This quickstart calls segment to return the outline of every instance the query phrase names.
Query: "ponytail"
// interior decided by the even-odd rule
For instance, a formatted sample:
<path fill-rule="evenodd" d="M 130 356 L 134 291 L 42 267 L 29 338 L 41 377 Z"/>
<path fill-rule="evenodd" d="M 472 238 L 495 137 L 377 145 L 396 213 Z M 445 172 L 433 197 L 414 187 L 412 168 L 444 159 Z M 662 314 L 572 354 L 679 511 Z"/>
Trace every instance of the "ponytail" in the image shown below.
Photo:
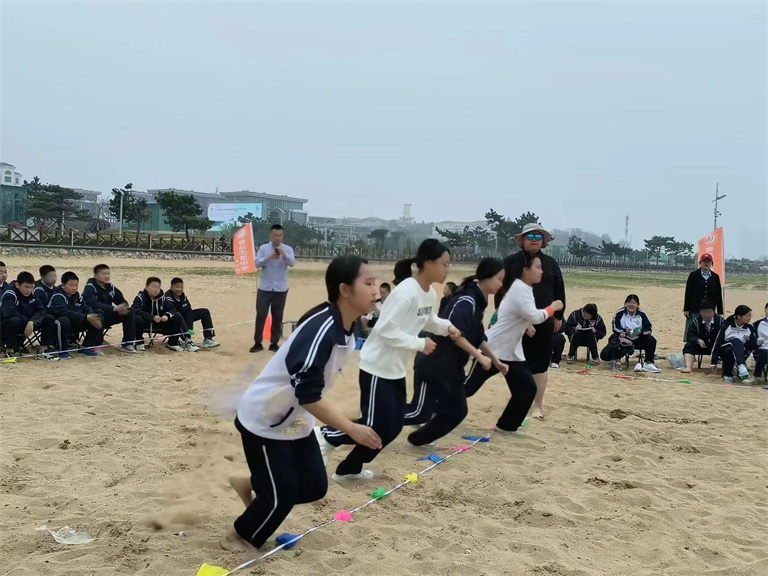
<path fill-rule="evenodd" d="M 475 274 L 465 277 L 462 281 L 460 285 L 462 288 L 466 288 L 476 281 L 481 281 L 492 278 L 504 269 L 504 264 L 499 258 L 485 258 L 480 261 L 476 270 Z"/>
<path fill-rule="evenodd" d="M 394 267 L 394 277 L 393 284 L 396 286 L 405 280 L 412 277 L 412 267 L 416 262 L 416 258 L 408 258 L 397 262 Z"/>
<path fill-rule="evenodd" d="M 307 311 L 299 320 L 296 325 L 297 327 L 318 312 L 332 304 L 336 304 L 340 296 L 340 284 L 353 285 L 360 275 L 360 271 L 363 265 L 368 263 L 368 261 L 358 256 L 350 255 L 336 257 L 328 266 L 325 275 L 325 281 L 328 298 L 326 302 L 321 303 Z"/>
<path fill-rule="evenodd" d="M 412 277 L 412 267 L 415 263 L 419 270 L 422 270 L 426 262 L 437 260 L 443 256 L 446 252 L 450 254 L 450 249 L 438 240 L 433 238 L 430 238 L 423 241 L 420 245 L 414 258 L 410 258 L 398 261 L 395 265 L 394 270 L 394 277 L 393 284 L 397 285 L 403 281 Z"/>

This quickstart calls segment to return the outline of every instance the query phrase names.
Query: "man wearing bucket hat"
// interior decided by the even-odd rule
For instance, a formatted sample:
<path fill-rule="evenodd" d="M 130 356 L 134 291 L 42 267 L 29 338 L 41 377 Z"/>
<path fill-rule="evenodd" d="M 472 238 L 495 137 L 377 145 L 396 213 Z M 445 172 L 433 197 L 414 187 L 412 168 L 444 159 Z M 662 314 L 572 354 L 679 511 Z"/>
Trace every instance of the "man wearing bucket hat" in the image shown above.
<path fill-rule="evenodd" d="M 541 252 L 551 240 L 551 235 L 538 224 L 530 223 L 524 226 L 522 232 L 515 236 L 515 242 L 522 250 L 507 257 L 504 262 L 506 273 L 503 288 L 495 295 L 495 304 L 497 310 L 513 279 L 518 278 L 527 258 L 536 255 L 540 256 L 543 273 L 541 282 L 533 286 L 533 290 L 536 306 L 542 308 L 549 306 L 553 301 L 562 300 L 565 309 L 566 296 L 562 273 L 555 259 Z M 532 372 L 537 388 L 537 393 L 530 416 L 539 418 L 543 416 L 543 399 L 548 379 L 548 371 L 551 361 L 553 333 L 559 331 L 563 321 L 563 310 L 541 324 L 535 326 L 535 333 L 532 337 L 524 336 L 522 342 L 526 363 Z"/>
<path fill-rule="evenodd" d="M 698 316 L 702 302 L 707 301 L 713 304 L 718 315 L 722 316 L 724 312 L 722 287 L 720 277 L 712 268 L 714 263 L 712 255 L 708 253 L 703 253 L 700 259 L 700 267 L 689 274 L 686 286 L 684 301 L 684 313 L 686 320 L 686 330 L 683 339 L 687 333 L 689 321 L 694 315 Z"/>

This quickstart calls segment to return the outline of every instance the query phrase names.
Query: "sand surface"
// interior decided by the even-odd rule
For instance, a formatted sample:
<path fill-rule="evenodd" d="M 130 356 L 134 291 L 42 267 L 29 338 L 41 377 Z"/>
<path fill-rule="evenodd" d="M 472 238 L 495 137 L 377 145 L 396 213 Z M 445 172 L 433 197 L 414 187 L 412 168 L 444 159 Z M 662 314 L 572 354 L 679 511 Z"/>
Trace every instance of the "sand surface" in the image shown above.
<path fill-rule="evenodd" d="M 694 384 L 617 380 L 604 365 L 585 375 L 566 365 L 550 376 L 545 420 L 528 423 L 521 438 L 496 438 L 452 459 L 412 485 L 354 517 L 352 524 L 337 524 L 308 536 L 297 547 L 243 573 L 309 575 L 325 574 L 376 575 L 620 575 L 768 575 L 768 493 L 767 390 L 725 387 L 715 376 L 693 375 Z M 271 356 L 248 354 L 253 334 L 254 314 L 256 286 L 254 277 L 234 277 L 227 262 L 115 260 L 114 281 L 131 300 L 148 275 L 184 276 L 192 304 L 210 308 L 223 345 L 218 350 L 179 354 L 156 351 L 130 357 L 110 349 L 104 358 L 51 363 L 28 360 L 0 368 L 0 573 L 17 576 L 134 575 L 194 576 L 203 562 L 231 568 L 249 558 L 221 551 L 217 541 L 242 508 L 226 477 L 248 472 L 232 420 L 236 398 Z M 401 435 L 371 466 L 379 476 L 371 484 L 345 488 L 332 483 L 326 500 L 297 508 L 278 531 L 296 533 L 363 503 L 374 488 L 395 486 L 403 475 L 425 467 Z M 568 289 L 569 309 L 594 300 L 607 321 L 629 291 L 637 292 L 654 324 L 661 354 L 680 352 L 682 289 L 628 285 L 624 287 Z M 496 376 L 470 403 L 469 419 L 440 445 L 461 445 L 461 432 L 481 433 L 494 423 L 509 395 L 503 380 Z M 286 317 L 292 319 L 325 298 L 320 264 L 301 264 L 292 277 Z M 330 395 L 349 416 L 358 416 L 357 360 L 349 365 Z M 90 533 L 96 541 L 83 546 L 64 546 L 34 528 L 43 524 L 56 528 L 67 525 Z M 729 304 L 744 303 L 762 311 L 766 291 L 733 291 L 728 294 Z M 86 279 L 94 258 L 51 262 L 62 272 L 69 266 Z M 4 259 L 14 275 L 21 269 L 36 269 L 43 261 L 20 257 Z M 662 359 L 662 378 L 680 378 Z M 391 279 L 390 267 L 377 267 L 383 280 Z M 451 278 L 456 280 L 467 270 L 456 267 Z"/>

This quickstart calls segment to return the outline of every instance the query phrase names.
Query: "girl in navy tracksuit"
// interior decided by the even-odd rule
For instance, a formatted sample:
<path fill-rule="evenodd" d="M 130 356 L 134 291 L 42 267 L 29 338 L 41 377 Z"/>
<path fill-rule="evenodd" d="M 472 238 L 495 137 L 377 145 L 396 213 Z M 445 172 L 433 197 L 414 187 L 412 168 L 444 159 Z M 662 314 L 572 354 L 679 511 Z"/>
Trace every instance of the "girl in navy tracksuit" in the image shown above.
<path fill-rule="evenodd" d="M 294 505 L 312 502 L 323 498 L 327 490 L 327 479 L 322 455 L 313 429 L 316 418 L 345 432 L 359 444 L 375 450 L 382 448 L 381 439 L 371 428 L 348 420 L 323 396 L 354 350 L 353 327 L 359 317 L 371 312 L 376 298 L 375 279 L 366 261 L 356 256 L 343 256 L 333 260 L 328 267 L 325 278 L 329 301 L 308 311 L 297 324 L 297 328 L 246 391 L 238 408 L 235 424 L 242 437 L 244 451 L 251 473 L 250 479 L 231 479 L 231 483 L 247 507 L 221 542 L 222 548 L 235 551 L 248 550 L 248 544 L 260 548 L 289 514 Z"/>
<path fill-rule="evenodd" d="M 493 258 L 485 258 L 479 264 L 475 274 L 466 278 L 450 298 L 440 317 L 447 320 L 461 332 L 462 337 L 454 342 L 450 338 L 435 336 L 436 348 L 433 354 L 426 356 L 421 354 L 417 355 L 414 370 L 414 400 L 406 408 L 405 425 L 426 424 L 408 436 L 408 441 L 413 445 L 419 446 L 431 443 L 449 433 L 464 420 L 467 414 L 467 404 L 464 386 L 466 365 L 471 355 L 486 371 L 493 365 L 498 370 L 505 372 L 506 368 L 489 348 L 486 341 L 483 319 L 489 296 L 494 295 L 502 286 L 505 272 L 503 261 Z"/>
<path fill-rule="evenodd" d="M 625 306 L 616 313 L 613 322 L 613 334 L 617 336 L 609 341 L 609 347 L 603 352 L 615 350 L 611 347 L 611 340 L 622 337 L 630 341 L 636 350 L 642 350 L 645 354 L 645 364 L 637 362 L 634 372 L 652 372 L 657 373 L 661 371 L 654 365 L 657 342 L 652 333 L 652 325 L 648 317 L 640 308 L 639 296 L 631 294 L 625 299 Z M 617 357 L 609 356 L 608 360 L 621 360 L 621 355 Z M 622 347 L 614 348 L 621 354 Z"/>
<path fill-rule="evenodd" d="M 727 384 L 732 382 L 734 365 L 737 369 L 738 375 L 745 382 L 750 378 L 746 365 L 746 359 L 750 352 L 758 348 L 757 331 L 750 323 L 752 316 L 752 311 L 747 305 L 738 305 L 733 314 L 725 320 L 719 332 L 713 348 L 711 363 L 714 369 L 722 360 L 722 373 Z"/>
<path fill-rule="evenodd" d="M 768 366 L 768 304 L 765 305 L 765 317 L 757 321 L 753 324 L 756 333 L 758 348 L 754 353 L 756 362 L 754 375 L 757 377 L 763 376 Z"/>

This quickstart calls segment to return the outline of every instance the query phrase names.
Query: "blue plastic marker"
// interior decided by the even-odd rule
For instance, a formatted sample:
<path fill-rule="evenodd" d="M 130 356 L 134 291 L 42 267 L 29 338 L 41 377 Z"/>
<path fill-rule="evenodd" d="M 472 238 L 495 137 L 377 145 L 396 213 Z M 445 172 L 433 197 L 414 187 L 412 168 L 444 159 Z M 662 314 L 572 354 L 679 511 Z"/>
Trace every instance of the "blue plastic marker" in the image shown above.
<path fill-rule="evenodd" d="M 423 457 L 417 459 L 417 461 L 430 461 L 436 464 L 441 462 L 444 460 L 436 454 L 435 453 L 431 453 L 427 456 Z"/>
<path fill-rule="evenodd" d="M 284 548 L 289 549 L 293 548 L 297 543 L 300 535 L 295 535 L 288 533 L 284 533 L 276 537 L 276 541 L 279 546 L 285 544 Z M 295 539 L 297 541 L 290 542 Z"/>
<path fill-rule="evenodd" d="M 482 437 L 479 436 L 463 435 L 462 438 L 469 441 L 476 442 L 489 442 L 490 438 L 486 436 Z"/>

